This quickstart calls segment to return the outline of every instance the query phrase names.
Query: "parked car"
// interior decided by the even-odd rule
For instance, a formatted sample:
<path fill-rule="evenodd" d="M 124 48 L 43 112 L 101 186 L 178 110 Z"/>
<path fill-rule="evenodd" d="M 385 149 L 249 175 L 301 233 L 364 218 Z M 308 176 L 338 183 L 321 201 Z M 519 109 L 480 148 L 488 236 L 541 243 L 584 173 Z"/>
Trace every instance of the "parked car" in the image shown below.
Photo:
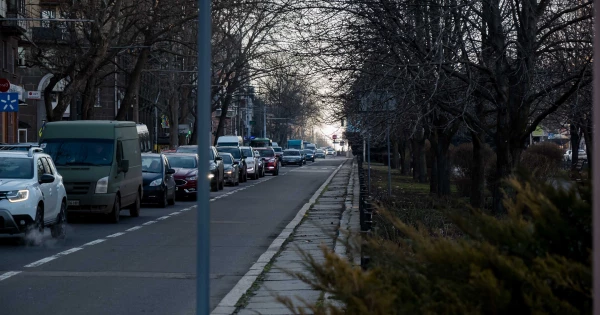
<path fill-rule="evenodd" d="M 256 151 L 259 152 L 261 159 L 264 163 L 265 167 L 265 172 L 273 174 L 275 176 L 279 175 L 279 171 L 281 166 L 281 161 L 276 157 L 275 152 L 272 148 L 256 148 Z"/>
<path fill-rule="evenodd" d="M 283 155 L 283 149 L 280 147 L 272 147 L 275 153 L 277 159 L 279 159 L 280 163 Z"/>
<path fill-rule="evenodd" d="M 333 149 L 328 148 L 326 152 L 327 152 L 327 155 L 335 155 L 335 150 Z"/>
<path fill-rule="evenodd" d="M 223 190 L 225 181 L 224 180 L 224 167 L 221 156 L 214 146 L 210 146 L 209 149 L 210 153 L 209 158 L 209 172 L 208 176 L 211 181 L 211 191 L 215 192 L 219 190 Z"/>
<path fill-rule="evenodd" d="M 587 151 L 586 151 L 583 149 L 579 149 L 578 152 L 578 159 L 581 160 L 587 160 Z M 572 150 L 567 150 L 565 154 L 563 156 L 565 161 L 571 161 L 572 159 Z"/>
<path fill-rule="evenodd" d="M 171 168 L 169 162 L 164 154 L 150 153 L 142 153 L 142 160 L 143 192 L 142 203 L 156 203 L 163 208 L 167 206 L 167 204 L 174 205 L 176 197 L 175 170 Z"/>
<path fill-rule="evenodd" d="M 67 211 L 83 214 L 99 213 L 108 214 L 110 219 L 114 223 L 118 223 L 120 219 L 120 212 L 125 209 L 129 209 L 130 216 L 136 217 L 140 216 L 143 184 L 139 135 L 135 122 L 127 121 L 100 121 L 87 120 L 83 121 L 64 121 L 50 122 L 45 125 L 40 138 L 40 147 L 51 156 L 56 166 L 64 178 L 65 188 L 69 197 Z"/>
<path fill-rule="evenodd" d="M 302 166 L 304 163 L 303 157 L 301 154 L 300 150 L 294 149 L 287 149 L 283 151 L 282 164 L 282 166 L 284 166 L 292 164 Z"/>
<path fill-rule="evenodd" d="M 177 147 L 178 148 L 174 151 L 177 153 L 198 153 L 198 146 L 196 145 L 184 145 Z"/>
<path fill-rule="evenodd" d="M 306 149 L 304 150 L 305 156 L 305 161 L 308 161 L 315 162 L 315 152 L 311 149 Z"/>
<path fill-rule="evenodd" d="M 262 160 L 260 154 L 255 148 L 254 155 L 258 163 L 259 177 L 264 177 L 265 175 L 265 164 L 263 158 Z"/>
<path fill-rule="evenodd" d="M 239 164 L 240 170 L 239 168 L 240 174 L 240 182 L 247 182 L 248 178 L 247 167 L 246 161 L 243 153 L 239 146 L 218 146 L 216 150 L 220 153 L 224 152 L 225 153 L 230 153 Z"/>
<path fill-rule="evenodd" d="M 195 200 L 197 196 L 198 168 L 198 155 L 190 153 L 169 153 L 164 155 L 166 155 L 169 165 L 175 170 L 174 177 L 176 185 L 176 194 L 177 198 L 183 198 L 190 197 Z"/>
<path fill-rule="evenodd" d="M 253 179 L 258 179 L 259 177 L 258 164 L 258 159 L 255 157 L 253 148 L 248 146 L 242 146 L 240 147 L 243 153 L 247 167 L 247 174 L 248 172 L 250 178 Z"/>
<path fill-rule="evenodd" d="M 58 172 L 51 157 L 43 152 L 40 148 L 32 148 L 28 151 L 9 151 L 0 153 L 0 223 L 0 234 L 18 234 L 36 231 L 43 233 L 44 227 L 50 227 L 52 237 L 62 239 L 66 237 L 66 226 L 67 196 L 62 177 Z"/>
<path fill-rule="evenodd" d="M 326 158 L 326 156 L 325 151 L 321 149 L 317 149 L 315 152 L 315 158 Z"/>
<path fill-rule="evenodd" d="M 238 186 L 240 182 L 239 162 L 236 162 L 233 156 L 229 153 L 220 153 L 224 167 L 224 174 L 225 184 L 229 184 L 233 186 Z"/>

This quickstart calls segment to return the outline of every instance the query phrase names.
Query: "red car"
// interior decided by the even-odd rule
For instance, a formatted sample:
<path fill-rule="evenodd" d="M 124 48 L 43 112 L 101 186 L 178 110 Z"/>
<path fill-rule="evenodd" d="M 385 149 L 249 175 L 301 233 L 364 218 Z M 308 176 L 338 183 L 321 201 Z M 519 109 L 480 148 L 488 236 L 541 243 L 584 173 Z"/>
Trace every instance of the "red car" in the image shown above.
<path fill-rule="evenodd" d="M 167 153 L 166 156 L 171 168 L 175 170 L 174 176 L 176 187 L 176 197 L 191 197 L 195 199 L 197 195 L 197 186 L 198 176 L 197 172 L 198 168 L 198 158 L 197 154 L 187 153 Z"/>
<path fill-rule="evenodd" d="M 277 157 L 273 148 L 269 147 L 259 147 L 253 149 L 259 152 L 261 158 L 264 162 L 265 169 L 265 173 L 270 173 L 276 176 L 278 176 L 281 165 L 280 161 Z"/>

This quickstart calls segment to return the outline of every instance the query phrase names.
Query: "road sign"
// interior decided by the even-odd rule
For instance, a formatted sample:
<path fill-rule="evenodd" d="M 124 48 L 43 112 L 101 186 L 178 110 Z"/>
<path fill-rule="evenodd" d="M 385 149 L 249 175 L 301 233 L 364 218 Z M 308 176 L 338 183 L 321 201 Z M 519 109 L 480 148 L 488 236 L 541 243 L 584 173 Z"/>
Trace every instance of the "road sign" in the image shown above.
<path fill-rule="evenodd" d="M 18 112 L 19 105 L 18 104 L 18 93 L 0 93 L 0 112 Z"/>
<path fill-rule="evenodd" d="M 36 100 L 40 100 L 41 98 L 41 91 L 28 91 L 27 94 L 27 98 L 29 99 Z"/>
<path fill-rule="evenodd" d="M 337 135 L 333 135 L 332 138 L 332 139 L 336 140 L 334 139 L 337 139 Z"/>
<path fill-rule="evenodd" d="M 7 79 L 3 78 L 0 78 L 0 92 L 7 92 L 10 88 L 10 83 Z"/>

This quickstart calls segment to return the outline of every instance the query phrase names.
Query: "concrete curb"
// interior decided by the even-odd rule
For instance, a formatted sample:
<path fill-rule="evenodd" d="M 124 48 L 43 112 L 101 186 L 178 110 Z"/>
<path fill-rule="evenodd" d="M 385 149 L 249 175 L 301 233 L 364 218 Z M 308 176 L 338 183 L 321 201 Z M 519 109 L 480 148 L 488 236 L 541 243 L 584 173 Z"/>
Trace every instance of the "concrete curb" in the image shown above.
<path fill-rule="evenodd" d="M 343 163 L 339 165 L 320 187 L 317 190 L 309 200 L 298 212 L 294 218 L 283 230 L 267 249 L 252 266 L 248 272 L 241 278 L 230 292 L 225 296 L 211 313 L 211 315 L 215 315 L 232 314 L 236 309 L 236 304 L 245 293 L 249 290 L 260 275 L 265 267 L 280 250 L 285 242 L 302 220 L 309 209 L 314 204 L 325 188 L 342 167 L 348 162 L 347 158 Z"/>

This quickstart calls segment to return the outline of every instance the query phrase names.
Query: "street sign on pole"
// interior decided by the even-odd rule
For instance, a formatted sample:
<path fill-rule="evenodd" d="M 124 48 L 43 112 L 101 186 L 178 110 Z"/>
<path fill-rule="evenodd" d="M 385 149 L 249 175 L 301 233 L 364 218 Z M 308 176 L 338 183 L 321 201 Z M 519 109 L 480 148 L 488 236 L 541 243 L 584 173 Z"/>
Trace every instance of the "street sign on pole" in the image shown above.
<path fill-rule="evenodd" d="M 7 79 L 3 78 L 0 78 L 0 92 L 5 92 L 9 91 L 10 87 L 10 83 Z"/>
<path fill-rule="evenodd" d="M 18 112 L 19 107 L 18 102 L 18 93 L 0 93 L 0 112 Z"/>
<path fill-rule="evenodd" d="M 337 139 L 337 135 L 333 135 L 332 138 L 332 139 L 336 140 L 334 139 Z"/>
<path fill-rule="evenodd" d="M 27 94 L 27 98 L 29 99 L 36 100 L 40 100 L 41 98 L 41 91 L 28 91 Z"/>

